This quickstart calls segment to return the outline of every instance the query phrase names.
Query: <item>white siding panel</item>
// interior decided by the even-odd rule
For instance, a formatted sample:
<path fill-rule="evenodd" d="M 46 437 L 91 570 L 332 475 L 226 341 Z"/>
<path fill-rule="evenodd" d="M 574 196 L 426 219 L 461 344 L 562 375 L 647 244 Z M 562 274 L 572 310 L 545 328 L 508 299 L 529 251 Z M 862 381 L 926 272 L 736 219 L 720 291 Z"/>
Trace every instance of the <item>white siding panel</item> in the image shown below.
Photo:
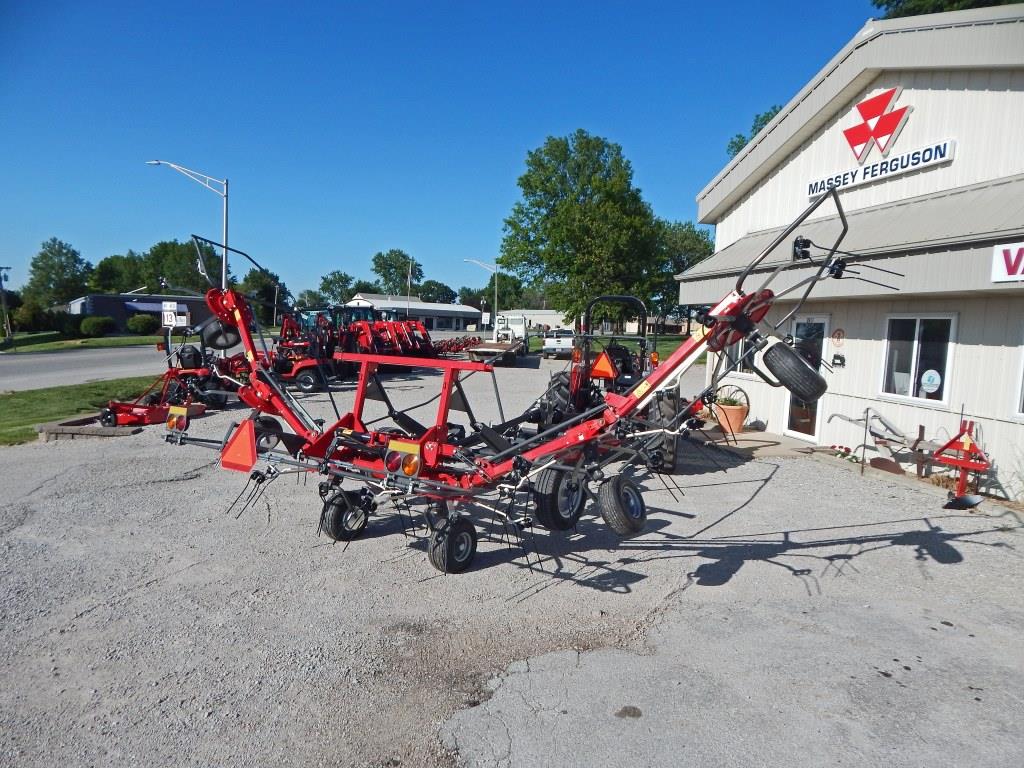
<path fill-rule="evenodd" d="M 922 425 L 926 439 L 943 442 L 958 430 L 961 413 L 977 422 L 978 439 L 996 465 L 998 483 L 1011 498 L 1024 499 L 1024 419 L 1016 410 L 1021 387 L 1021 371 L 1024 364 L 1024 297 L 1004 295 L 951 301 L 947 299 L 868 301 L 809 304 L 806 314 L 830 316 L 830 334 L 841 327 L 847 335 L 841 348 L 826 345 L 826 362 L 837 351 L 846 356 L 846 367 L 824 373 L 830 388 L 821 401 L 822 422 L 820 444 L 856 447 L 862 443 L 863 429 L 838 419 L 827 420 L 833 413 L 859 419 L 867 406 L 875 409 L 912 437 Z M 947 404 L 920 404 L 888 398 L 881 394 L 887 315 L 895 313 L 927 314 L 956 312 L 956 331 L 948 371 L 949 396 Z M 765 422 L 769 432 L 781 433 L 786 427 L 787 392 L 766 385 L 754 376 L 733 374 L 727 380 L 746 389 L 751 401 L 751 418 Z M 868 458 L 881 454 L 868 450 Z"/>
<path fill-rule="evenodd" d="M 843 195 L 844 207 L 853 210 L 1024 172 L 1024 155 L 1019 142 L 1019 126 L 1024 125 L 1024 69 L 1008 70 L 954 71 L 944 70 L 886 71 L 843 106 L 836 115 L 726 214 L 716 225 L 716 249 L 721 249 L 749 233 L 786 224 L 808 204 L 807 188 L 808 182 L 859 166 L 841 131 L 859 121 L 854 106 L 867 97 L 898 85 L 903 89 L 895 106 L 911 106 L 913 110 L 893 147 L 893 154 L 950 138 L 957 141 L 956 156 L 953 162 L 847 190 Z M 865 162 L 870 164 L 881 157 L 876 147 L 872 149 Z"/>

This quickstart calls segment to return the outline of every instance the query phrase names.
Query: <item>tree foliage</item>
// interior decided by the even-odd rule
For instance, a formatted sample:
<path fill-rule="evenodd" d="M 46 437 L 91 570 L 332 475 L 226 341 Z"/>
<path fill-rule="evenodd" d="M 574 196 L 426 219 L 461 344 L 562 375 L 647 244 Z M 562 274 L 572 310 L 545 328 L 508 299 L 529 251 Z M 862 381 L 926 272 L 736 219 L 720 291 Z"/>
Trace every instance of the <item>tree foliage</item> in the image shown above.
<path fill-rule="evenodd" d="M 311 289 L 307 289 L 300 292 L 296 298 L 295 302 L 296 306 L 303 308 L 310 308 L 323 307 L 329 303 L 326 296 L 319 292 Z"/>
<path fill-rule="evenodd" d="M 89 278 L 89 289 L 94 292 L 103 293 L 120 293 L 132 291 L 147 285 L 145 261 L 143 255 L 129 250 L 125 255 L 111 255 L 100 260 L 95 266 Z"/>
<path fill-rule="evenodd" d="M 676 275 L 694 266 L 714 252 L 714 243 L 709 231 L 699 228 L 691 222 L 671 222 L 659 219 L 659 258 L 652 289 L 651 301 L 652 309 L 662 314 L 667 314 L 679 304 L 679 283 L 674 279 Z"/>
<path fill-rule="evenodd" d="M 568 137 L 549 137 L 541 147 L 528 153 L 525 173 L 517 180 L 522 194 L 505 223 L 500 262 L 532 284 L 547 280 L 549 305 L 570 315 L 580 314 L 591 297 L 602 294 L 634 293 L 644 298 L 650 291 L 651 277 L 658 254 L 658 228 L 652 210 L 632 182 L 632 170 L 619 145 L 580 129 Z"/>
<path fill-rule="evenodd" d="M 180 243 L 176 240 L 157 242 L 144 256 L 144 275 L 150 290 L 173 292 L 180 289 L 203 293 L 211 287 L 209 282 L 200 274 L 197 264 L 198 259 L 195 245 L 191 242 Z M 215 286 L 220 286 L 221 257 L 210 245 L 201 246 L 207 274 Z M 166 282 L 166 289 L 161 288 L 161 279 Z"/>
<path fill-rule="evenodd" d="M 275 315 L 274 310 L 275 297 L 279 308 L 276 314 L 280 315 L 282 305 L 287 304 L 290 297 L 287 287 L 277 274 L 253 267 L 245 276 L 238 287 L 243 293 L 255 299 L 251 304 L 260 323 L 267 324 L 271 323 Z"/>
<path fill-rule="evenodd" d="M 24 299 L 45 307 L 69 301 L 86 293 L 89 276 L 92 270 L 92 265 L 82 258 L 81 254 L 70 245 L 54 237 L 42 244 L 40 251 L 31 261 L 29 279 L 23 290 Z"/>
<path fill-rule="evenodd" d="M 384 292 L 382 287 L 379 282 L 362 279 L 358 279 L 352 284 L 351 293 L 353 295 L 360 293 L 373 293 L 380 294 Z"/>
<path fill-rule="evenodd" d="M 329 301 L 334 304 L 343 304 L 351 299 L 352 293 L 353 277 L 339 270 L 334 270 L 323 276 L 320 281 L 319 292 L 326 296 Z"/>
<path fill-rule="evenodd" d="M 885 11 L 883 18 L 893 18 L 986 7 L 1010 4 L 1019 0 L 871 0 L 874 6 Z"/>
<path fill-rule="evenodd" d="M 424 302 L 430 302 L 447 304 L 454 303 L 459 294 L 449 286 L 436 280 L 427 280 L 417 287 L 417 293 Z"/>
<path fill-rule="evenodd" d="M 727 146 L 727 152 L 730 158 L 735 157 L 781 110 L 781 105 L 774 105 L 767 111 L 762 113 L 756 114 L 753 120 L 749 135 L 741 133 L 736 134 L 729 142 Z"/>
<path fill-rule="evenodd" d="M 411 262 L 411 280 L 412 288 L 416 287 L 423 278 L 422 266 L 414 260 L 405 252 L 399 249 L 391 249 L 385 252 L 379 252 L 373 256 L 372 265 L 372 270 L 379 278 L 383 293 L 396 296 L 406 295 L 410 272 Z"/>

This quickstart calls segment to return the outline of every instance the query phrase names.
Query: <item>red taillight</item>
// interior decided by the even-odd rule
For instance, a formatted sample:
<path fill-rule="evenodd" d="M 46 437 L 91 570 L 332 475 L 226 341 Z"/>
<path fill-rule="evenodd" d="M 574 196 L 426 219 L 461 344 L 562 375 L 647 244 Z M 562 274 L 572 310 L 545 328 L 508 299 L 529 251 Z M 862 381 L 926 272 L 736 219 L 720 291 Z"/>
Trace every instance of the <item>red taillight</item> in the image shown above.
<path fill-rule="evenodd" d="M 184 415 L 180 415 L 170 414 L 165 422 L 167 430 L 176 431 L 180 431 L 184 432 L 188 426 L 188 418 Z"/>
<path fill-rule="evenodd" d="M 572 353 L 572 363 L 577 364 L 581 363 L 582 355 L 582 350 L 578 347 L 574 347 Z"/>
<path fill-rule="evenodd" d="M 388 472 L 394 473 L 399 471 L 402 466 L 404 454 L 397 451 L 390 451 L 385 458 L 385 467 Z"/>

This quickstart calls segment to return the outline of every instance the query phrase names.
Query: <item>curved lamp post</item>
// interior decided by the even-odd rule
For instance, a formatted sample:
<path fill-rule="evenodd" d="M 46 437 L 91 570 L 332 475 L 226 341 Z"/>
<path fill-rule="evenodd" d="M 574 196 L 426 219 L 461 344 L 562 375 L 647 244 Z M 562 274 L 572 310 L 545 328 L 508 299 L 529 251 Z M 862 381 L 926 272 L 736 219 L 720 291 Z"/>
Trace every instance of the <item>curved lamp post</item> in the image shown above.
<path fill-rule="evenodd" d="M 223 232 L 222 241 L 223 251 L 221 275 L 221 289 L 227 289 L 228 239 L 228 179 L 221 180 L 167 161 L 157 160 L 151 160 L 146 163 L 152 165 L 164 165 L 188 177 L 221 196 L 223 201 Z"/>

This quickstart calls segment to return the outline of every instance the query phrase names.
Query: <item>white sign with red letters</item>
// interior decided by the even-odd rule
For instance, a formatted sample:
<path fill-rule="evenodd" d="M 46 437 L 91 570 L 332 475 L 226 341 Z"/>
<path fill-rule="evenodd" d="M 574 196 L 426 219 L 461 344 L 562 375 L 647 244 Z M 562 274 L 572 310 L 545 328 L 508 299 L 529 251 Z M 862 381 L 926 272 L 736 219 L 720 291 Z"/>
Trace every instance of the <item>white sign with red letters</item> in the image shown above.
<path fill-rule="evenodd" d="M 1024 281 L 1024 242 L 996 245 L 993 250 L 991 278 L 992 282 L 1017 282 Z"/>

